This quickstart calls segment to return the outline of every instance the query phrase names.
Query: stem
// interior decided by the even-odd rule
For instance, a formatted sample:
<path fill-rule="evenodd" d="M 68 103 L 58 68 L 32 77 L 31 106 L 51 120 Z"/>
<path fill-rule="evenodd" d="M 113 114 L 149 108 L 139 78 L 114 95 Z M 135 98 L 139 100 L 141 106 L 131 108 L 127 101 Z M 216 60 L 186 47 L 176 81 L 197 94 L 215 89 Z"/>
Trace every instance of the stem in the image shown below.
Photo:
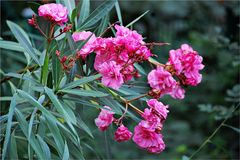
<path fill-rule="evenodd" d="M 22 74 L 23 73 L 27 70 L 29 70 L 31 72 L 36 70 L 36 68 L 37 70 L 39 66 L 37 65 L 32 65 L 34 66 L 29 66 L 18 71 L 17 72 L 18 74 Z M 4 77 L 4 78 L 0 80 L 0 84 L 1 84 L 15 77 L 6 76 L 8 77 Z"/>
<path fill-rule="evenodd" d="M 215 130 L 201 145 L 189 158 L 189 160 L 193 158 L 199 151 L 200 153 L 200 151 L 207 143 L 211 141 L 211 140 L 214 136 L 220 129 L 223 125 L 224 127 L 225 122 L 231 117 L 229 116 L 225 118 L 222 122 Z M 237 109 L 240 104 L 240 103 L 233 109 L 232 113 L 234 113 L 236 109 Z"/>
<path fill-rule="evenodd" d="M 110 29 L 116 24 L 120 22 L 116 22 L 110 25 L 109 26 L 109 27 L 104 30 L 100 35 L 99 37 L 101 37 Z"/>
<path fill-rule="evenodd" d="M 160 66 L 165 67 L 165 65 L 156 61 L 155 59 L 151 58 L 149 58 L 148 61 L 152 64 L 157 65 L 155 66 Z"/>
<path fill-rule="evenodd" d="M 114 95 L 112 96 L 124 103 L 127 104 L 139 114 L 142 115 L 143 113 L 143 111 L 142 111 L 130 103 L 129 104 L 128 100 L 119 95 L 110 89 L 101 84 L 98 84 L 98 85 L 107 91 L 111 94 Z"/>
<path fill-rule="evenodd" d="M 139 99 L 144 97 L 148 95 L 148 93 L 141 95 L 137 97 L 130 100 L 127 100 L 128 103 Z"/>
<path fill-rule="evenodd" d="M 146 43 L 143 45 L 151 45 L 149 46 L 154 45 L 161 46 L 166 45 L 170 45 L 170 43 L 160 42 L 152 42 L 150 43 Z"/>

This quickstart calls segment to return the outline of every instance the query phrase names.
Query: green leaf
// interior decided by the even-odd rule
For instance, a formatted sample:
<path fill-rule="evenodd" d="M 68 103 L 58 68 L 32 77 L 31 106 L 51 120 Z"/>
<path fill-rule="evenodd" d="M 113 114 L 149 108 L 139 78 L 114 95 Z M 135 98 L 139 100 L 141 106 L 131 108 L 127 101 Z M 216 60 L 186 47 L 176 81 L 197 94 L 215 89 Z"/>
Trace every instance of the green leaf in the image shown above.
<path fill-rule="evenodd" d="M 10 106 L 8 114 L 8 118 L 6 130 L 5 138 L 2 151 L 2 160 L 4 160 L 6 157 L 6 155 L 9 143 L 11 131 L 12 121 L 13 116 L 15 107 L 16 107 L 16 96 L 18 95 L 14 94 L 10 104 Z"/>
<path fill-rule="evenodd" d="M 73 82 L 69 83 L 62 88 L 62 89 L 66 90 L 64 89 L 69 89 L 79 86 L 83 84 L 85 84 L 89 82 L 93 81 L 101 77 L 101 75 L 99 74 L 91 76 L 87 77 L 84 77 L 79 80 L 77 80 Z"/>
<path fill-rule="evenodd" d="M 57 97 L 53 92 L 52 90 L 46 87 L 44 87 L 44 89 L 46 93 L 53 103 L 53 104 L 56 108 L 59 113 L 61 113 L 67 122 L 72 122 L 70 123 L 76 124 L 76 120 L 68 114 L 60 102 Z"/>
<path fill-rule="evenodd" d="M 58 89 L 61 79 L 63 73 L 62 71 L 62 67 L 60 62 L 56 54 L 55 53 L 57 48 L 55 48 L 52 54 L 52 75 L 55 89 Z"/>
<path fill-rule="evenodd" d="M 127 25 L 125 26 L 127 27 L 131 26 L 144 16 L 146 14 L 150 11 L 149 10 L 145 12 L 134 20 Z"/>
<path fill-rule="evenodd" d="M 33 2 L 28 2 L 28 6 L 37 14 L 38 14 L 38 9 L 40 5 L 39 3 Z"/>
<path fill-rule="evenodd" d="M 82 22 L 89 16 L 90 8 L 90 1 L 88 0 L 83 0 L 82 3 L 80 11 L 80 13 L 77 26 L 79 28 Z"/>
<path fill-rule="evenodd" d="M 229 128 L 230 128 L 238 133 L 240 133 L 240 129 L 226 124 L 223 124 L 223 126 L 225 126 Z"/>
<path fill-rule="evenodd" d="M 37 138 L 39 142 L 41 149 L 42 149 L 45 156 L 47 160 L 50 160 L 51 158 L 51 153 L 49 148 L 46 142 L 37 134 Z"/>
<path fill-rule="evenodd" d="M 97 34 L 99 36 L 104 32 L 108 25 L 109 21 L 109 15 L 107 15 L 103 17 L 100 24 L 98 29 Z"/>
<path fill-rule="evenodd" d="M 75 0 L 61 0 L 62 4 L 63 4 L 67 7 L 68 11 L 68 14 L 70 18 L 75 7 Z"/>
<path fill-rule="evenodd" d="M 74 89 L 70 89 L 68 90 L 61 90 L 58 92 L 66 93 L 74 95 L 82 96 L 87 97 L 103 97 L 108 96 L 108 94 L 98 91 L 88 90 Z"/>
<path fill-rule="evenodd" d="M 10 41 L 6 41 L 2 40 L 0 42 L 0 48 L 7 49 L 7 50 L 11 50 L 21 52 L 23 52 L 26 58 L 27 62 L 27 64 L 30 64 L 30 61 L 31 59 L 28 53 L 26 53 L 24 48 L 18 43 Z"/>
<path fill-rule="evenodd" d="M 115 6 L 118 18 L 119 21 L 122 26 L 123 24 L 121 12 L 118 1 L 116 1 Z"/>
<path fill-rule="evenodd" d="M 26 120 L 25 119 L 25 118 L 21 112 L 16 108 L 15 109 L 15 114 L 18 121 L 21 129 L 25 136 L 27 137 L 28 135 L 28 125 Z M 46 158 L 46 156 L 44 155 L 42 150 L 38 142 L 33 135 L 32 133 L 31 135 L 31 139 L 32 140 L 28 141 L 33 149 L 37 155 L 39 159 L 45 160 Z"/>
<path fill-rule="evenodd" d="M 69 151 L 66 141 L 64 147 L 64 151 L 63 158 L 61 159 L 65 160 L 69 160 Z"/>
<path fill-rule="evenodd" d="M 56 124 L 56 121 L 54 121 L 46 116 L 46 122 L 49 129 L 52 134 L 54 140 L 56 145 L 55 145 L 57 150 L 59 154 L 59 155 L 63 155 L 63 151 L 64 147 L 63 149 L 64 142 L 62 137 L 60 133 L 61 133 L 59 129 Z"/>
<path fill-rule="evenodd" d="M 17 147 L 16 142 L 15 134 L 15 130 L 14 130 L 11 135 L 10 151 L 10 155 L 9 153 L 10 159 L 18 159 Z"/>
<path fill-rule="evenodd" d="M 79 114 L 77 121 L 77 125 L 83 130 L 92 138 L 94 138 L 91 131 L 88 127 L 82 120 L 80 117 L 80 116 Z"/>
<path fill-rule="evenodd" d="M 11 101 L 12 99 L 12 97 L 6 97 L 8 96 L 4 97 L 0 97 L 0 101 Z"/>
<path fill-rule="evenodd" d="M 109 13 L 107 12 L 110 12 L 114 5 L 116 1 L 117 0 L 107 0 L 103 3 L 90 14 L 84 21 L 80 27 L 80 30 L 82 30 L 90 27 L 94 25 L 95 24 L 107 14 Z"/>
<path fill-rule="evenodd" d="M 74 10 L 72 12 L 70 20 L 73 24 L 77 16 L 77 12 L 78 12 L 77 8 L 74 8 Z"/>
<path fill-rule="evenodd" d="M 37 64 L 40 65 L 40 63 L 32 46 L 31 47 L 31 43 L 28 37 L 27 36 L 26 32 L 19 26 L 13 22 L 9 21 L 7 21 L 7 23 L 10 29 L 20 44 L 26 51 Z"/>
<path fill-rule="evenodd" d="M 136 63 L 135 62 L 134 66 L 140 73 L 146 76 L 147 74 L 143 67 L 140 65 Z"/>
<path fill-rule="evenodd" d="M 31 139 L 32 130 L 34 118 L 37 111 L 37 107 L 35 107 L 31 115 L 28 128 L 28 138 L 27 136 L 29 142 Z M 28 156 L 31 157 L 30 152 L 31 154 L 30 149 L 30 142 L 28 145 Z"/>
<path fill-rule="evenodd" d="M 48 72 L 49 66 L 48 68 L 49 64 L 49 54 L 46 54 L 45 57 L 43 66 L 41 72 L 41 82 L 43 85 L 47 85 L 48 77 Z"/>
<path fill-rule="evenodd" d="M 189 157 L 185 156 L 184 154 L 182 157 L 182 160 L 189 160 Z"/>

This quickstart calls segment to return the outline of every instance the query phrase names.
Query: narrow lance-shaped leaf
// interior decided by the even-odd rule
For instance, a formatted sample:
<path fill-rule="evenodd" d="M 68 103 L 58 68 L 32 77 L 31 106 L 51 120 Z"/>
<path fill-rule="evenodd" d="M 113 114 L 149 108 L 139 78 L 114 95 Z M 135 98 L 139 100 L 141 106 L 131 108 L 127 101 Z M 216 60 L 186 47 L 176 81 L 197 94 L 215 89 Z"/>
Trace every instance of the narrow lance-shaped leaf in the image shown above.
<path fill-rule="evenodd" d="M 94 25 L 95 24 L 107 14 L 109 13 L 107 12 L 110 12 L 114 5 L 116 1 L 117 0 L 107 0 L 103 3 L 90 14 L 85 20 L 80 27 L 80 30 L 88 28 Z"/>
<path fill-rule="evenodd" d="M 65 160 L 69 160 L 69 151 L 66 141 L 64 147 L 64 151 L 63 158 L 61 159 Z"/>
<path fill-rule="evenodd" d="M 58 112 L 62 114 L 66 121 L 71 123 L 76 124 L 76 121 L 70 116 L 68 114 L 65 109 L 64 109 L 62 105 L 56 96 L 51 89 L 50 89 L 46 87 L 44 87 L 44 89 L 46 93 L 53 103 L 53 104 L 56 108 Z"/>
<path fill-rule="evenodd" d="M 119 3 L 120 2 L 116 1 L 115 6 L 118 18 L 119 21 L 122 26 L 123 24 L 122 17 L 120 8 Z"/>
<path fill-rule="evenodd" d="M 74 89 L 70 89 L 68 90 L 61 90 L 58 92 L 66 93 L 70 94 L 75 95 L 86 97 L 103 97 L 108 96 L 108 94 L 98 91 L 88 90 Z"/>
<path fill-rule="evenodd" d="M 15 135 L 15 130 L 14 130 L 11 135 L 10 151 L 10 153 L 9 157 L 10 155 L 10 159 L 18 159 L 17 147 Z"/>
<path fill-rule="evenodd" d="M 145 12 L 134 20 L 127 25 L 125 26 L 127 27 L 131 26 L 144 16 L 144 15 L 148 13 L 150 11 L 147 11 Z"/>
<path fill-rule="evenodd" d="M 46 155 L 44 154 L 43 153 L 43 152 L 38 142 L 33 135 L 32 133 L 31 135 L 31 139 L 32 140 L 28 141 L 35 152 L 37 154 L 38 158 L 43 160 L 47 159 Z M 28 125 L 26 120 L 25 119 L 25 118 L 21 112 L 16 108 L 15 109 L 15 113 L 17 114 L 15 114 L 18 121 L 21 129 L 22 131 L 27 138 L 28 135 Z"/>
<path fill-rule="evenodd" d="M 32 46 L 31 45 L 29 38 L 27 38 L 26 34 L 21 27 L 14 23 L 15 22 L 7 21 L 7 23 L 10 29 L 20 44 L 26 51 L 37 64 L 40 65 L 40 63 Z"/>
<path fill-rule="evenodd" d="M 39 142 L 41 149 L 42 149 L 45 156 L 48 160 L 52 159 L 51 158 L 51 153 L 49 148 L 47 144 L 42 138 L 42 136 L 41 138 L 38 134 L 37 137 L 37 138 Z"/>
<path fill-rule="evenodd" d="M 11 101 L 8 115 L 8 118 L 6 130 L 5 138 L 3 146 L 2 155 L 2 160 L 3 160 L 6 158 L 7 148 L 8 150 L 8 145 L 10 138 L 11 131 L 12 121 L 13 116 L 15 107 L 16 107 L 16 98 L 17 94 L 15 93 L 13 96 L 13 97 Z"/>
<path fill-rule="evenodd" d="M 77 80 L 73 82 L 69 83 L 62 88 L 62 89 L 66 90 L 64 89 L 69 89 L 79 86 L 83 84 L 85 84 L 89 82 L 93 81 L 101 77 L 101 75 L 99 74 L 91 76 L 87 77 L 84 77 L 79 80 Z"/>
<path fill-rule="evenodd" d="M 78 21 L 77 27 L 80 27 L 81 23 L 89 16 L 90 8 L 90 0 L 83 0 L 82 3 L 80 11 L 80 13 Z"/>

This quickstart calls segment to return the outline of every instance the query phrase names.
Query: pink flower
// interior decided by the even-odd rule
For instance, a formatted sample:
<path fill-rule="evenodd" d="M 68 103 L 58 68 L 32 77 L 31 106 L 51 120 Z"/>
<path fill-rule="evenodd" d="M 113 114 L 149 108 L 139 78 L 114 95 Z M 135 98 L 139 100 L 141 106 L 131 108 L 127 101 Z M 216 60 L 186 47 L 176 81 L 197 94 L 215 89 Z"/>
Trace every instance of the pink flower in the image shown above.
<path fill-rule="evenodd" d="M 120 74 L 121 67 L 118 65 L 117 65 L 115 61 L 112 61 L 108 62 L 104 62 L 99 68 L 99 73 L 102 74 L 102 78 L 101 82 L 106 86 L 110 87 L 114 89 L 116 89 L 120 88 L 123 83 L 123 77 L 121 73 Z"/>
<path fill-rule="evenodd" d="M 114 119 L 113 114 L 114 116 L 114 112 L 110 111 L 111 109 L 110 107 L 106 106 L 104 106 L 101 110 L 100 115 L 99 113 L 98 118 L 95 119 L 95 123 L 98 128 L 102 131 L 105 131 L 108 127 L 113 121 Z"/>
<path fill-rule="evenodd" d="M 168 108 L 167 104 L 166 106 L 162 103 L 158 101 L 155 99 L 151 99 L 147 101 L 147 103 L 151 110 L 153 110 L 153 112 L 155 112 L 159 117 L 160 115 L 161 119 L 165 120 L 167 117 L 168 111 L 169 113 Z"/>
<path fill-rule="evenodd" d="M 146 121 L 142 121 L 142 126 L 146 126 L 144 127 L 146 128 L 150 131 L 155 131 L 156 129 L 159 130 L 162 128 L 162 125 L 160 117 L 153 112 L 152 113 L 152 109 L 145 108 L 144 110 L 144 114 L 143 112 L 142 116 L 145 120 Z"/>
<path fill-rule="evenodd" d="M 165 145 L 162 139 L 162 135 L 157 133 L 154 131 L 148 130 L 148 129 L 144 122 L 146 121 L 141 121 L 134 129 L 134 133 L 133 140 L 136 144 L 142 148 L 144 148 L 148 150 L 149 152 L 156 153 L 160 153 L 163 149 L 164 151 Z"/>
<path fill-rule="evenodd" d="M 161 95 L 162 96 L 166 94 L 170 94 L 173 98 L 182 99 L 184 98 L 184 94 L 185 92 L 179 85 L 176 81 L 171 74 L 171 73 L 166 70 L 161 66 L 158 66 L 157 69 L 152 70 L 148 75 L 148 83 L 150 84 L 151 88 L 155 89 L 160 91 Z"/>
<path fill-rule="evenodd" d="M 173 89 L 172 93 L 171 94 L 172 97 L 176 99 L 183 99 L 185 96 L 185 90 L 183 88 L 182 89 L 180 85 L 176 85 Z"/>
<path fill-rule="evenodd" d="M 60 4 L 51 3 L 42 5 L 38 8 L 38 12 L 39 16 L 42 16 L 49 19 L 51 21 L 55 22 L 59 25 L 64 25 L 62 24 L 68 21 L 68 20 L 67 16 L 68 12 L 67 8 Z"/>
<path fill-rule="evenodd" d="M 126 127 L 122 124 L 116 131 L 114 135 L 114 139 L 118 142 L 121 142 L 130 140 L 132 136 L 132 134 L 128 129 L 127 127 Z"/>
<path fill-rule="evenodd" d="M 176 73 L 176 75 L 180 77 L 181 79 L 181 75 L 184 75 L 184 78 L 182 78 L 182 81 L 187 85 L 195 86 L 201 82 L 202 76 L 202 75 L 198 72 L 204 68 L 204 66 L 202 63 L 202 57 L 197 53 L 199 52 L 194 51 L 191 46 L 187 45 L 188 44 L 183 44 L 180 49 L 174 50 L 170 50 L 169 55 L 170 53 L 170 57 L 169 60 L 167 64 L 168 64 L 172 65 Z"/>
<path fill-rule="evenodd" d="M 79 41 L 83 41 L 88 39 L 89 37 L 89 39 L 85 45 L 79 50 L 81 51 L 78 51 L 78 55 L 85 59 L 87 55 L 88 55 L 92 52 L 94 51 L 95 47 L 94 43 L 96 39 L 96 38 L 95 34 L 89 31 L 84 31 L 80 32 L 76 32 L 72 34 L 73 39 L 75 42 Z"/>
<path fill-rule="evenodd" d="M 162 138 L 164 137 L 160 134 L 157 136 L 161 137 L 159 139 L 158 145 L 147 148 L 147 150 L 151 153 L 161 153 L 165 148 L 165 144 Z"/>

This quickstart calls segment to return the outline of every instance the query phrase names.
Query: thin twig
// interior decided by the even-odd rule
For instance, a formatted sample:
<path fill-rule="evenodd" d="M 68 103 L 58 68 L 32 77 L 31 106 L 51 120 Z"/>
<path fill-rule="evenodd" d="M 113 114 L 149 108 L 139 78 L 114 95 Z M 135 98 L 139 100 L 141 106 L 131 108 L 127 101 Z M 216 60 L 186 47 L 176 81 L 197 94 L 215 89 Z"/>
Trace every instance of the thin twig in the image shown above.
<path fill-rule="evenodd" d="M 34 66 L 29 66 L 18 71 L 17 72 L 18 74 L 22 74 L 23 73 L 27 70 L 31 71 L 29 72 L 35 71 L 35 69 L 36 69 L 40 66 L 36 65 L 32 65 Z M 5 77 L 0 80 L 0 84 L 1 84 L 15 77 L 7 76 Z"/>
<path fill-rule="evenodd" d="M 211 141 L 211 140 L 214 136 L 220 129 L 223 125 L 224 127 L 225 122 L 231 117 L 229 116 L 227 116 L 222 122 L 215 130 L 201 145 L 200 146 L 189 158 L 189 160 L 193 158 L 207 143 Z M 232 113 L 235 112 L 235 111 L 238 107 L 240 104 L 240 103 L 233 109 Z"/>

